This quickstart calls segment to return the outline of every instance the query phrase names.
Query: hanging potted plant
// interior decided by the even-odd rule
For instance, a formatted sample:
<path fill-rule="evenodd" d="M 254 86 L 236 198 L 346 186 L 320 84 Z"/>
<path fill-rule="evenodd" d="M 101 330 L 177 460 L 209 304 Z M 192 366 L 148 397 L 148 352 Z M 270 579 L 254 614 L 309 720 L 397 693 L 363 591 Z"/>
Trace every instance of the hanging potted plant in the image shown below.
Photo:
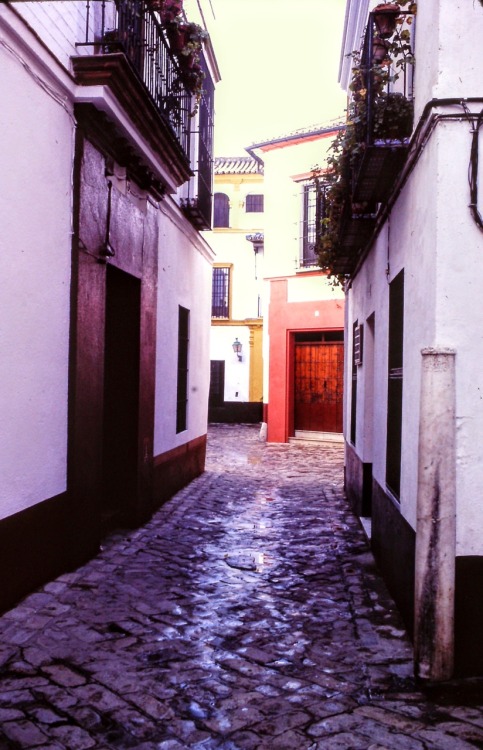
<path fill-rule="evenodd" d="M 183 0 L 146 0 L 146 6 L 149 10 L 158 12 L 160 13 L 162 24 L 171 23 L 175 22 L 182 12 L 183 6 Z"/>
<path fill-rule="evenodd" d="M 381 3 L 373 9 L 373 14 L 374 21 L 377 31 L 379 37 L 383 38 L 389 38 L 394 33 L 396 26 L 398 16 L 400 12 L 400 6 L 394 3 Z"/>
<path fill-rule="evenodd" d="M 373 39 L 372 54 L 372 62 L 376 65 L 380 64 L 387 58 L 390 47 L 390 43 L 384 39 L 380 37 L 376 37 Z"/>
<path fill-rule="evenodd" d="M 172 52 L 177 55 L 180 66 L 184 68 L 191 68 L 195 63 L 199 62 L 199 57 L 204 41 L 208 38 L 208 34 L 202 27 L 195 23 L 170 23 L 166 25 L 166 31 Z"/>

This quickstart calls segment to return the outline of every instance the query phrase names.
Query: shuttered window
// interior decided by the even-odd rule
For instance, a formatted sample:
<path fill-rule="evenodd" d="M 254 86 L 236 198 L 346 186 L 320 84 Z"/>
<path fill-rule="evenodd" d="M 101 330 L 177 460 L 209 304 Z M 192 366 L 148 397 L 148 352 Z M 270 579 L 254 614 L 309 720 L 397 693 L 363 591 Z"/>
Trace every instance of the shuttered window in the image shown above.
<path fill-rule="evenodd" d="M 187 429 L 188 384 L 188 365 L 189 361 L 188 357 L 189 349 L 189 310 L 179 306 L 178 333 L 178 356 L 177 379 L 177 401 L 176 424 L 176 432 L 178 433 Z"/>
<path fill-rule="evenodd" d="M 386 484 L 395 497 L 399 499 L 400 493 L 401 465 L 402 446 L 401 442 L 402 434 L 403 363 L 404 301 L 404 274 L 402 270 L 390 284 L 389 293 L 389 326 L 388 379 L 387 434 L 386 469 Z"/>

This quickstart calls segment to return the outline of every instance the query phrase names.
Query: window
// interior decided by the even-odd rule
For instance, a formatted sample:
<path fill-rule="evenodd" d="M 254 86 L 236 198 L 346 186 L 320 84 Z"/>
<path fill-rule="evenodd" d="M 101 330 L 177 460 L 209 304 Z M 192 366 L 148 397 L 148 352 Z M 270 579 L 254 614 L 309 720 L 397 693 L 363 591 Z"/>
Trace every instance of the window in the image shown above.
<path fill-rule="evenodd" d="M 221 227 L 229 228 L 229 213 L 230 209 L 228 196 L 223 193 L 215 193 L 214 198 L 214 211 L 213 226 L 214 228 Z"/>
<path fill-rule="evenodd" d="M 400 491 L 402 443 L 402 430 L 403 365 L 404 299 L 404 273 L 402 270 L 389 285 L 389 340 L 388 363 L 388 393 L 387 426 L 386 477 L 386 484 L 397 499 L 399 499 Z"/>
<path fill-rule="evenodd" d="M 230 267 L 215 267 L 213 270 L 212 293 L 212 317 L 217 318 L 229 318 L 229 293 L 230 271 Z"/>
<path fill-rule="evenodd" d="M 179 306 L 178 327 L 178 357 L 177 380 L 177 397 L 176 430 L 177 433 L 186 430 L 187 426 L 188 383 L 188 355 L 189 333 L 189 310 Z"/>
<path fill-rule="evenodd" d="M 358 340 L 357 332 L 359 328 L 357 320 L 353 325 L 352 336 L 352 361 L 351 384 L 351 407 L 350 430 L 350 441 L 355 447 L 356 441 L 357 406 L 357 373 L 358 369 L 357 364 Z"/>
<path fill-rule="evenodd" d="M 320 224 L 324 214 L 326 185 L 316 185 L 314 182 L 306 183 L 302 186 L 302 220 L 301 235 L 302 241 L 300 266 L 305 267 L 318 265 L 318 260 L 316 252 L 316 244 L 320 228 Z"/>
<path fill-rule="evenodd" d="M 246 212 L 264 212 L 264 194 L 250 194 L 246 196 Z"/>

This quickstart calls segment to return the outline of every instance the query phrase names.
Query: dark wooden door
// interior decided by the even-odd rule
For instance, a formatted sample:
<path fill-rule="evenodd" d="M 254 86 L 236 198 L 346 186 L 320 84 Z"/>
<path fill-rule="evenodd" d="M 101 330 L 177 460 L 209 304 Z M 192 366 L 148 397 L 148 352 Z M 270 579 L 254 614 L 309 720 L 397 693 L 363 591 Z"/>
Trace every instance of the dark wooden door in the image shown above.
<path fill-rule="evenodd" d="M 104 530 L 120 525 L 132 525 L 138 492 L 139 393 L 140 329 L 140 300 L 141 284 L 138 279 L 111 266 L 107 266 L 106 289 L 105 362 L 104 397 L 103 466 L 103 496 L 102 519 Z"/>
<path fill-rule="evenodd" d="M 343 359 L 344 347 L 343 342 L 305 342 L 295 344 L 295 382 L 294 405 L 295 409 L 294 422 L 295 430 L 327 432 L 342 432 L 343 386 Z"/>

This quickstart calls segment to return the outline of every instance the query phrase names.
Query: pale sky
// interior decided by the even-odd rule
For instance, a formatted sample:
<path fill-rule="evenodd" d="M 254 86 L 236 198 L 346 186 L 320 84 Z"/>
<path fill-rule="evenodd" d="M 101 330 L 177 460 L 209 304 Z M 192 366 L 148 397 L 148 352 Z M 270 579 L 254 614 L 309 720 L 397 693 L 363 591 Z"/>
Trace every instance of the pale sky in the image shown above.
<path fill-rule="evenodd" d="M 346 0 L 213 0 L 213 7 L 216 18 L 212 34 L 213 42 L 222 78 L 216 89 L 215 98 L 215 156 L 243 155 L 245 147 L 255 142 L 269 139 L 298 129 L 343 118 L 347 98 L 338 83 L 338 71 Z"/>

